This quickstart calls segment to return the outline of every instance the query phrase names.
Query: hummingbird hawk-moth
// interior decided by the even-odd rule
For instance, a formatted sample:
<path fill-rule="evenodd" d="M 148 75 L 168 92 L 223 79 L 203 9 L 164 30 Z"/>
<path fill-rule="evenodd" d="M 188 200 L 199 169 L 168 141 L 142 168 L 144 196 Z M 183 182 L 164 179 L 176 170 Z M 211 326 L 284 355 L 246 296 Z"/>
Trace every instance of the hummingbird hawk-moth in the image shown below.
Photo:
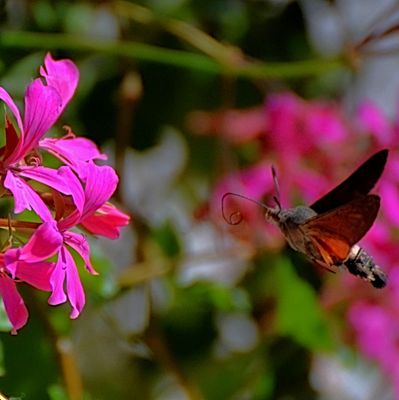
<path fill-rule="evenodd" d="M 387 160 L 388 150 L 384 149 L 376 153 L 367 160 L 344 181 L 310 206 L 299 206 L 292 208 L 284 209 L 280 206 L 278 185 L 275 171 L 272 166 L 272 171 L 277 197 L 273 197 L 277 206 L 273 208 L 256 201 L 254 202 L 266 209 L 265 218 L 278 226 L 284 235 L 289 245 L 295 250 L 303 254 L 311 261 L 330 270 L 334 267 L 345 267 L 352 274 L 369 282 L 376 288 L 382 288 L 386 285 L 387 279 L 386 275 L 367 253 L 357 244 L 369 230 L 375 221 L 380 205 L 380 197 L 374 194 L 369 194 L 382 174 Z M 232 195 L 255 201 L 237 193 L 227 192 L 222 199 L 222 208 L 223 216 L 227 222 L 236 225 L 240 220 L 233 221 L 231 215 L 229 220 L 225 217 L 223 204 L 226 196 Z"/>

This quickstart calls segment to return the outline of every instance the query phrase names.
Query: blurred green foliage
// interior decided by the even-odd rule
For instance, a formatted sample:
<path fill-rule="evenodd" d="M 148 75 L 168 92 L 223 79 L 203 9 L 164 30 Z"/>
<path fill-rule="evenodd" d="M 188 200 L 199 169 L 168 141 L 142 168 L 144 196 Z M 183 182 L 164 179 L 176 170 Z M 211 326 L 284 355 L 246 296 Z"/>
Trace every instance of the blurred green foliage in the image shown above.
<path fill-rule="evenodd" d="M 276 329 L 283 335 L 291 337 L 300 344 L 313 350 L 333 350 L 333 345 L 331 335 L 326 319 L 320 307 L 319 301 L 312 287 L 305 281 L 298 277 L 288 259 L 282 258 L 275 267 L 274 274 L 276 285 L 276 300 L 277 304 L 276 311 Z"/>

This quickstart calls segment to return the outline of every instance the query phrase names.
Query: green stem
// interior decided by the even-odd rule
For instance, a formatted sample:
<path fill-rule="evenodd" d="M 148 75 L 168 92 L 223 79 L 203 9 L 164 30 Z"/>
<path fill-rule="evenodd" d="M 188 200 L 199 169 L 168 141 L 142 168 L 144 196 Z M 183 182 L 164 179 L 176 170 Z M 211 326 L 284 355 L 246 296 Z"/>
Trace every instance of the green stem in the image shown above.
<path fill-rule="evenodd" d="M 281 63 L 266 63 L 251 60 L 229 65 L 219 63 L 206 56 L 186 51 L 169 49 L 131 41 L 113 41 L 104 39 L 100 40 L 79 36 L 56 33 L 43 33 L 20 31 L 2 31 L 0 35 L 0 49 L 13 48 L 55 50 L 60 49 L 87 52 L 95 52 L 115 56 L 126 57 L 141 61 L 145 61 L 202 71 L 203 72 L 255 79 L 264 78 L 295 78 L 319 75 L 343 67 L 343 61 L 337 59 L 333 60 L 325 60 L 321 59 Z"/>

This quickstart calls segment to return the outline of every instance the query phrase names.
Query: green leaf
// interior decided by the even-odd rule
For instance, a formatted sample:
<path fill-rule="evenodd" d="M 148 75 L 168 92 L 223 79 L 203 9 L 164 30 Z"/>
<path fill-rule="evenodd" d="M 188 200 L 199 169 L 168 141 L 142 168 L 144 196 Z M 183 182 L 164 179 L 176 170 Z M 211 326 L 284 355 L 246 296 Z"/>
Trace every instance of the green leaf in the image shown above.
<path fill-rule="evenodd" d="M 1 302 L 0 305 L 0 332 L 10 332 L 12 328 L 5 310 L 3 302 Z M 0 369 L 2 368 L 0 365 Z"/>
<path fill-rule="evenodd" d="M 169 257 L 173 257 L 178 256 L 181 250 L 180 242 L 175 230 L 175 229 L 170 221 L 166 221 L 165 223 L 158 227 L 153 228 L 152 233 L 155 240 L 161 248 L 165 254 Z"/>
<path fill-rule="evenodd" d="M 48 389 L 49 398 L 52 400 L 68 400 L 68 396 L 63 387 L 58 384 L 53 384 L 55 385 L 51 385 Z"/>
<path fill-rule="evenodd" d="M 4 343 L 0 342 L 0 376 L 3 377 L 5 375 L 6 371 L 6 369 L 4 363 L 4 357 L 3 344 Z"/>
<path fill-rule="evenodd" d="M 246 292 L 242 289 L 238 287 L 234 288 L 227 287 L 222 285 L 214 284 L 209 284 L 209 293 L 211 301 L 217 310 L 222 311 L 235 311 L 250 312 L 251 308 L 250 301 Z"/>
<path fill-rule="evenodd" d="M 274 273 L 275 275 L 277 308 L 276 323 L 276 328 L 279 333 L 283 335 L 289 336 L 302 345 L 312 350 L 330 350 L 333 346 L 333 341 L 326 318 L 321 308 L 316 294 L 313 288 L 305 281 L 300 278 L 296 273 L 291 263 L 288 259 L 284 258 L 277 263 Z"/>

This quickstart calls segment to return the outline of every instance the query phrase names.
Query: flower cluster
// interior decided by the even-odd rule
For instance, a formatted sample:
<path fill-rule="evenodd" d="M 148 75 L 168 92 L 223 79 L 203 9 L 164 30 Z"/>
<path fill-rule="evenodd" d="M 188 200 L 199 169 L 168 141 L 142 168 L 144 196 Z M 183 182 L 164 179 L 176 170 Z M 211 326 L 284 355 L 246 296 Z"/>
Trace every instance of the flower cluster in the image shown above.
<path fill-rule="evenodd" d="M 72 308 L 70 318 L 76 318 L 85 306 L 85 296 L 73 254 L 77 253 L 83 260 L 86 270 L 92 274 L 97 274 L 90 262 L 90 248 L 86 236 L 72 229 L 77 227 L 94 234 L 112 238 L 118 237 L 120 227 L 128 224 L 129 217 L 108 202 L 117 186 L 118 178 L 112 167 L 104 165 L 99 166 L 94 161 L 107 159 L 90 140 L 75 136 L 70 129 L 63 138 L 43 138 L 55 123 L 74 94 L 79 80 L 79 71 L 71 60 L 54 60 L 48 53 L 40 70 L 40 77 L 32 81 L 26 89 L 23 116 L 7 91 L 0 87 L 0 98 L 7 106 L 11 113 L 5 113 L 5 144 L 0 150 L 1 197 L 13 199 L 13 217 L 0 219 L 1 228 L 10 234 L 0 253 L 0 293 L 14 334 L 27 323 L 28 311 L 17 287 L 24 283 L 41 290 L 50 292 L 49 304 L 56 305 L 69 301 Z M 41 156 L 46 153 L 53 161 L 57 168 L 46 166 Z"/>
<path fill-rule="evenodd" d="M 379 291 L 349 274 L 343 274 L 325 285 L 323 295 L 324 304 L 329 307 L 347 305 L 347 319 L 352 329 L 354 341 L 364 354 L 379 363 L 393 382 L 399 398 L 399 322 L 399 248 L 396 242 L 399 220 L 399 115 L 395 121 L 389 121 L 378 108 L 368 101 L 360 105 L 350 121 L 337 104 L 317 101 L 308 102 L 290 93 L 281 93 L 269 96 L 263 106 L 250 110 L 247 125 L 245 111 L 233 111 L 211 114 L 197 112 L 190 120 L 193 128 L 200 134 L 221 134 L 231 145 L 239 149 L 248 142 L 257 143 L 258 151 L 255 158 L 246 166 L 222 178 L 215 187 L 210 202 L 210 211 L 220 219 L 221 196 L 228 191 L 239 193 L 256 200 L 270 199 L 274 194 L 273 182 L 269 166 L 275 165 L 281 179 L 281 201 L 284 207 L 312 203 L 339 183 L 372 154 L 383 148 L 390 149 L 388 163 L 375 191 L 382 197 L 381 209 L 377 220 L 370 231 L 362 241 L 362 246 L 389 275 L 387 288 Z M 278 237 L 283 244 L 282 234 L 274 230 L 270 231 L 261 214 L 251 202 L 234 198 L 240 204 L 226 205 L 226 213 L 239 209 L 252 229 L 250 234 L 263 235 L 265 246 L 270 246 L 270 236 Z M 242 228 L 232 232 L 241 232 Z M 263 126 L 258 122 L 263 120 Z"/>

